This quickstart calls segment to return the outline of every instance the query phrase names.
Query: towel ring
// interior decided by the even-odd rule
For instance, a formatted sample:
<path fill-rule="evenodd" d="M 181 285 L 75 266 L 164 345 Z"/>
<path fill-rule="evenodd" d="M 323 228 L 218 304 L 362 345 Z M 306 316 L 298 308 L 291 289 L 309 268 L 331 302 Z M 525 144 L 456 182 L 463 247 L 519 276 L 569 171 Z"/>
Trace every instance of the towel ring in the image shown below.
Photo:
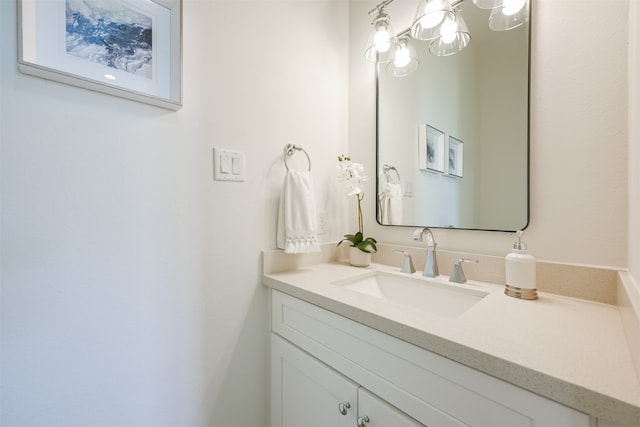
<path fill-rule="evenodd" d="M 289 169 L 289 165 L 288 167 L 287 159 L 295 154 L 296 151 L 302 151 L 306 156 L 308 161 L 309 167 L 308 169 L 310 172 L 311 168 L 311 161 L 309 156 L 307 152 L 300 146 L 292 144 L 286 144 L 284 150 L 284 157 L 283 155 L 285 165 L 288 171 Z"/>
<path fill-rule="evenodd" d="M 390 183 L 389 175 L 389 171 L 394 171 L 397 177 L 397 183 L 400 183 L 401 179 L 399 173 L 395 167 L 387 164 L 386 163 L 383 167 L 384 172 L 387 179 Z"/>

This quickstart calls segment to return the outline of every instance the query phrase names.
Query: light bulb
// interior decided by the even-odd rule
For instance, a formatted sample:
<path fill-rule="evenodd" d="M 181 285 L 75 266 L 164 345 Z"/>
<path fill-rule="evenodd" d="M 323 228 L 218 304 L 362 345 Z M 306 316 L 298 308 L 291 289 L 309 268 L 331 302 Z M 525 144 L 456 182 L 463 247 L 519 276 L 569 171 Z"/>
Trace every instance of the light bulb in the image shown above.
<path fill-rule="evenodd" d="M 441 38 L 442 42 L 448 44 L 454 41 L 456 37 L 457 28 L 457 24 L 454 20 L 448 19 L 442 24 L 441 31 Z"/>
<path fill-rule="evenodd" d="M 526 4 L 527 0 L 504 0 L 503 3 L 502 13 L 506 16 L 510 16 L 515 14 L 519 12 Z"/>
<path fill-rule="evenodd" d="M 394 65 L 399 68 L 402 68 L 406 66 L 411 62 L 410 53 L 406 45 L 402 45 L 396 52 L 394 58 Z"/>
<path fill-rule="evenodd" d="M 421 17 L 419 21 L 421 26 L 424 28 L 432 28 L 436 26 L 441 23 L 444 18 L 445 12 L 441 9 L 444 9 L 444 6 L 441 0 L 432 0 L 426 4 L 423 17 Z"/>
<path fill-rule="evenodd" d="M 385 27 L 379 27 L 374 36 L 374 44 L 376 48 L 379 52 L 385 52 L 389 50 L 391 46 L 391 42 L 389 33 Z"/>

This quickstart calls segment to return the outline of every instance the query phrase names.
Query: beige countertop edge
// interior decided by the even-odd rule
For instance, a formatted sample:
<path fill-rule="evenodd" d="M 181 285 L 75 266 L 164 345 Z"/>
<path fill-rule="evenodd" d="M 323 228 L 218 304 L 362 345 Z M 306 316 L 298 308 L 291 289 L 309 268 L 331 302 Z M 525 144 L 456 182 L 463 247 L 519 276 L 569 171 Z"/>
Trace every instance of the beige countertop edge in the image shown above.
<path fill-rule="evenodd" d="M 581 385 L 564 378 L 525 366 L 495 353 L 480 350 L 446 337 L 446 328 L 435 333 L 421 328 L 417 328 L 400 321 L 376 313 L 344 301 L 329 292 L 319 291 L 317 287 L 301 285 L 296 281 L 306 272 L 266 274 L 263 278 L 263 284 L 270 287 L 410 343 L 550 399 L 595 417 L 617 423 L 623 426 L 640 426 L 640 387 L 625 398 L 617 398 L 598 390 L 597 385 L 592 388 Z M 600 375 L 608 375 L 605 371 Z"/>

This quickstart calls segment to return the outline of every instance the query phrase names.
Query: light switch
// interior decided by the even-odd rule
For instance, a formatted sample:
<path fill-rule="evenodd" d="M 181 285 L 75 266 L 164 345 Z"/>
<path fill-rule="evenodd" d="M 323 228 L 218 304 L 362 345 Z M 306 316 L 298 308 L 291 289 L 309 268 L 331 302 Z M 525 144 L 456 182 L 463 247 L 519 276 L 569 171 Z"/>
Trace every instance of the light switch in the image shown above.
<path fill-rule="evenodd" d="M 242 171 L 242 161 L 240 157 L 238 156 L 233 156 L 232 159 L 232 171 L 231 171 L 233 175 L 240 175 Z"/>
<path fill-rule="evenodd" d="M 215 147 L 213 148 L 214 160 L 214 179 L 224 181 L 235 181 L 240 182 L 245 181 L 245 166 L 244 161 L 245 157 L 243 152 L 235 150 L 225 149 Z"/>
<path fill-rule="evenodd" d="M 227 155 L 221 155 L 220 158 L 220 171 L 225 174 L 227 174 L 231 172 L 231 157 Z"/>

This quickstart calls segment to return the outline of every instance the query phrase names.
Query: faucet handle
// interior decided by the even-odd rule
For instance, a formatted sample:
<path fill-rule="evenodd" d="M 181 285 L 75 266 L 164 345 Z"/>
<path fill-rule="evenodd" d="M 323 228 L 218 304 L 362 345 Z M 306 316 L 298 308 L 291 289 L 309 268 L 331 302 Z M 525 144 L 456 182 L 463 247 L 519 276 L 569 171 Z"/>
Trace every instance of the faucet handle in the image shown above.
<path fill-rule="evenodd" d="M 403 264 L 401 268 L 401 272 L 409 274 L 415 273 L 415 269 L 414 264 L 413 264 L 411 255 L 407 252 L 402 250 L 395 250 L 394 252 L 400 253 L 404 255 L 404 260 Z"/>
<path fill-rule="evenodd" d="M 454 263 L 454 267 L 449 279 L 450 282 L 459 283 L 465 283 L 467 280 L 465 276 L 464 272 L 462 268 L 462 262 L 478 263 L 480 261 L 476 259 L 458 258 Z"/>

